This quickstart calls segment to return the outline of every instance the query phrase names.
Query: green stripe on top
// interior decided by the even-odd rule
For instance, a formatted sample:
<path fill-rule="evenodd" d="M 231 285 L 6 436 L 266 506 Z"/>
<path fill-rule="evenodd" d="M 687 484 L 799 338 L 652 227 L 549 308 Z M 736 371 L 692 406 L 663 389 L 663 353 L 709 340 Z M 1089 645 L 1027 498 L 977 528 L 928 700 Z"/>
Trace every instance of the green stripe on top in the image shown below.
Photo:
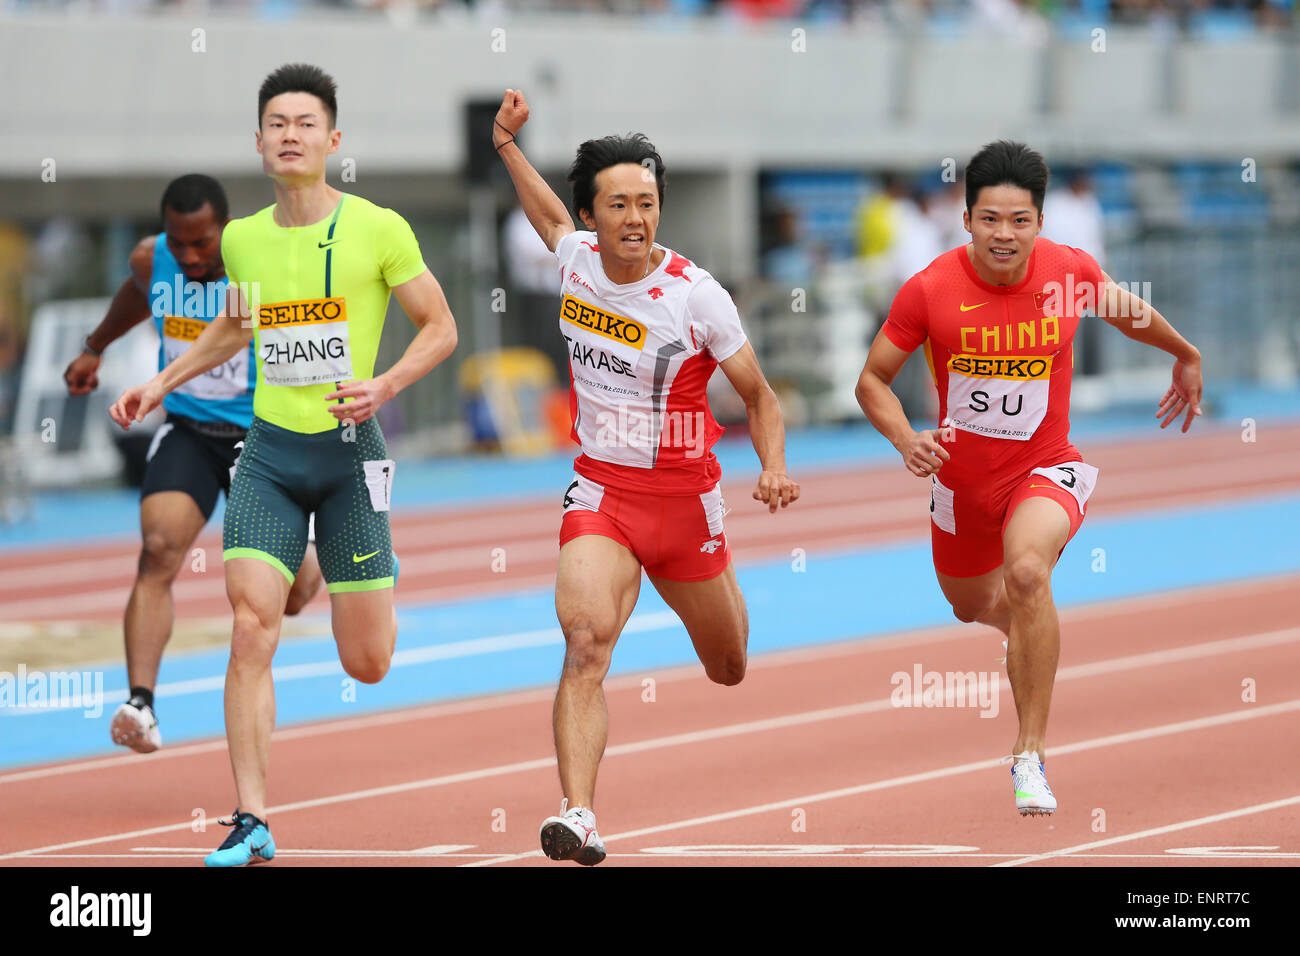
<path fill-rule="evenodd" d="M 324 293 L 326 298 L 331 298 L 332 260 L 333 247 L 329 247 L 326 251 Z M 335 230 L 340 213 L 347 196 L 343 196 L 336 206 L 334 213 L 330 221 L 327 234 L 327 241 L 333 240 Z"/>

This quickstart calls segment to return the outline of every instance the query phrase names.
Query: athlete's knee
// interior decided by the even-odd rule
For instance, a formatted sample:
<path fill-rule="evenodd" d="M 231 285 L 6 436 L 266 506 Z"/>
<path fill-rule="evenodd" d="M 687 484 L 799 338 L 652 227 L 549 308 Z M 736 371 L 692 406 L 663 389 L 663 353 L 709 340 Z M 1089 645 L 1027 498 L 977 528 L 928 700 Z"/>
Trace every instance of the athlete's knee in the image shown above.
<path fill-rule="evenodd" d="M 564 665 L 564 675 L 586 680 L 602 681 L 610 665 L 614 635 L 609 627 L 601 628 L 594 626 L 587 620 L 565 627 L 566 651 Z"/>
<path fill-rule="evenodd" d="M 179 571 L 183 556 L 183 549 L 166 534 L 159 532 L 149 532 L 143 535 L 141 550 L 138 563 L 139 576 L 174 578 Z"/>
<path fill-rule="evenodd" d="M 726 686 L 734 686 L 743 681 L 747 668 L 748 620 L 745 607 L 742 603 L 729 629 L 730 635 L 712 634 L 713 641 L 723 638 L 717 646 L 722 648 L 707 660 L 702 659 L 707 675 L 711 681 Z M 699 647 L 701 642 L 696 640 L 696 646 Z"/>
<path fill-rule="evenodd" d="M 345 672 L 350 676 L 362 683 L 371 684 L 377 683 L 385 677 L 391 665 L 391 654 L 376 649 L 353 654 L 341 659 Z"/>
<path fill-rule="evenodd" d="M 964 623 L 976 623 L 990 608 L 977 606 L 969 604 L 953 604 L 952 608 L 954 616 L 960 621 Z"/>
<path fill-rule="evenodd" d="M 269 667 L 276 646 L 276 627 L 251 605 L 242 603 L 235 608 L 230 655 L 232 664 L 244 667 Z"/>
<path fill-rule="evenodd" d="M 741 649 L 728 652 L 716 659 L 705 664 L 706 673 L 710 680 L 718 684 L 726 686 L 736 686 L 743 680 L 747 670 L 747 654 Z"/>
<path fill-rule="evenodd" d="M 1004 580 L 1009 599 L 1019 602 L 1039 596 L 1045 591 L 1050 592 L 1051 564 L 1040 555 L 1031 551 L 1022 554 L 1007 562 L 1004 568 Z"/>

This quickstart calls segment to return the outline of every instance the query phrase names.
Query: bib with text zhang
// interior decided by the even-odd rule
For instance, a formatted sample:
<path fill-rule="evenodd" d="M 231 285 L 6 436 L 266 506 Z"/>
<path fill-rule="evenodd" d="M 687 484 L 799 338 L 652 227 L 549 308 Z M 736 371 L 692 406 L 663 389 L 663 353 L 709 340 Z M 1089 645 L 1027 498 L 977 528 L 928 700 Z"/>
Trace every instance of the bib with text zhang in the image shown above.
<path fill-rule="evenodd" d="M 248 369 L 249 351 L 245 346 L 230 359 L 181 385 L 175 390 L 201 400 L 229 400 L 243 396 L 250 386 Z M 209 323 L 198 319 L 174 316 L 165 316 L 162 321 L 164 360 L 168 366 L 182 355 L 199 337 Z"/>
<path fill-rule="evenodd" d="M 258 310 L 258 353 L 264 381 L 270 385 L 304 386 L 338 382 L 353 378 L 345 299 L 340 297 L 329 298 L 262 304 Z"/>
<path fill-rule="evenodd" d="M 947 364 L 948 378 L 947 413 L 952 426 L 984 436 L 1023 441 L 1031 437 L 1046 415 L 1053 358 L 1049 355 L 1019 356 L 991 356 L 959 353 L 951 356 Z"/>

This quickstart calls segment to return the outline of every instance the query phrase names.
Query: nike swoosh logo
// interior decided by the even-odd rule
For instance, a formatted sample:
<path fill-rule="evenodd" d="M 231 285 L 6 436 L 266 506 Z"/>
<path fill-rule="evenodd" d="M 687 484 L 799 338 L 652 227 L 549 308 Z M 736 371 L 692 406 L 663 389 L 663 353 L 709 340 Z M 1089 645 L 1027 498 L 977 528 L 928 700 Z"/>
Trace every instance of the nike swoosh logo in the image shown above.
<path fill-rule="evenodd" d="M 988 304 L 987 302 L 974 305 L 967 307 L 963 301 L 960 305 L 961 312 L 964 312 L 973 310 Z"/>
<path fill-rule="evenodd" d="M 1052 485 L 1031 484 L 1029 487 L 1031 488 L 1055 488 L 1058 486 Z"/>
<path fill-rule="evenodd" d="M 340 239 L 337 239 L 326 242 L 318 242 L 318 248 L 326 248 L 342 240 Z"/>
<path fill-rule="evenodd" d="M 368 559 L 380 553 L 379 549 L 364 556 L 357 556 L 354 552 L 353 559 L 354 563 L 359 563 Z"/>
<path fill-rule="evenodd" d="M 251 847 L 251 853 L 257 853 L 263 850 L 269 843 L 263 843 L 262 845 L 258 846 Z"/>

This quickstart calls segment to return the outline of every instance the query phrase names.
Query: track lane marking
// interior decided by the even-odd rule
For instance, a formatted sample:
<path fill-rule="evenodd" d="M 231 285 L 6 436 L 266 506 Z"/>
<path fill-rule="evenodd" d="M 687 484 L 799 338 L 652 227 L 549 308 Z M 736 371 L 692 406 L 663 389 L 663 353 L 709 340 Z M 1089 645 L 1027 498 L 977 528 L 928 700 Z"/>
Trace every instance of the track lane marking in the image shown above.
<path fill-rule="evenodd" d="M 1300 805 L 1300 795 L 1206 816 L 1165 826 L 1151 828 L 1137 832 L 1023 857 L 994 865 L 1000 867 L 1018 866 L 1077 853 L 1091 849 L 1179 831 L 1290 806 Z"/>
<path fill-rule="evenodd" d="M 629 831 L 604 838 L 606 842 L 751 815 L 789 807 L 937 779 L 1000 766 L 1001 758 L 972 762 L 737 810 Z M 554 756 L 300 801 L 267 808 L 267 816 L 464 782 L 554 767 L 557 762 Z M 802 713 L 652 739 L 608 748 L 606 757 L 790 726 L 857 713 L 879 704 L 890 705 L 886 700 Z M 1285 702 L 1112 735 L 1052 748 L 1054 756 L 1072 753 L 1300 710 L 1300 698 Z M 192 828 L 193 820 L 178 823 L 0 854 L 0 861 Z M 508 856 L 494 863 L 540 855 L 540 850 Z"/>
<path fill-rule="evenodd" d="M 606 843 L 786 809 L 892 788 L 936 780 L 977 771 L 998 768 L 1003 762 L 1001 758 L 971 762 L 808 795 L 641 828 L 603 837 Z M 1052 748 L 1052 757 L 1107 747 L 1140 740 L 1145 740 L 1291 712 L 1300 711 L 1300 698 L 1278 704 L 1249 710 L 1229 712 L 1217 715 L 1100 737 Z M 542 856 L 540 849 L 499 859 L 462 865 L 473 867 Z"/>
<path fill-rule="evenodd" d="M 349 732 L 381 725 L 434 718 L 466 712 L 520 705 L 553 698 L 553 687 L 524 690 L 369 715 L 361 718 L 343 718 L 274 730 L 272 742 L 276 742 Z M 1062 609 L 1062 623 L 1124 615 L 1148 608 L 1155 609 L 1181 598 L 1212 603 L 1292 587 L 1298 578 L 1290 573 L 1262 581 L 1252 580 L 1213 591 L 1196 587 L 1095 603 Z M 791 663 L 882 651 L 909 645 L 920 646 L 965 638 L 969 633 L 968 625 L 954 624 L 895 635 L 852 639 L 759 655 L 750 660 L 750 668 L 764 668 Z M 224 738 L 210 741 L 170 747 L 149 755 L 121 754 L 89 760 L 0 774 L 0 785 L 34 779 L 127 766 L 126 761 L 158 761 L 225 750 Z M 656 680 L 673 681 L 699 676 L 699 668 L 694 663 L 654 672 Z M 605 686 L 608 691 L 639 685 L 643 674 L 629 674 L 607 679 Z M 1094 668 L 1104 662 L 1090 662 L 1073 668 Z M 1251 640 L 1262 635 L 1249 635 L 1225 640 Z M 1265 638 L 1281 632 L 1265 632 Z"/>

